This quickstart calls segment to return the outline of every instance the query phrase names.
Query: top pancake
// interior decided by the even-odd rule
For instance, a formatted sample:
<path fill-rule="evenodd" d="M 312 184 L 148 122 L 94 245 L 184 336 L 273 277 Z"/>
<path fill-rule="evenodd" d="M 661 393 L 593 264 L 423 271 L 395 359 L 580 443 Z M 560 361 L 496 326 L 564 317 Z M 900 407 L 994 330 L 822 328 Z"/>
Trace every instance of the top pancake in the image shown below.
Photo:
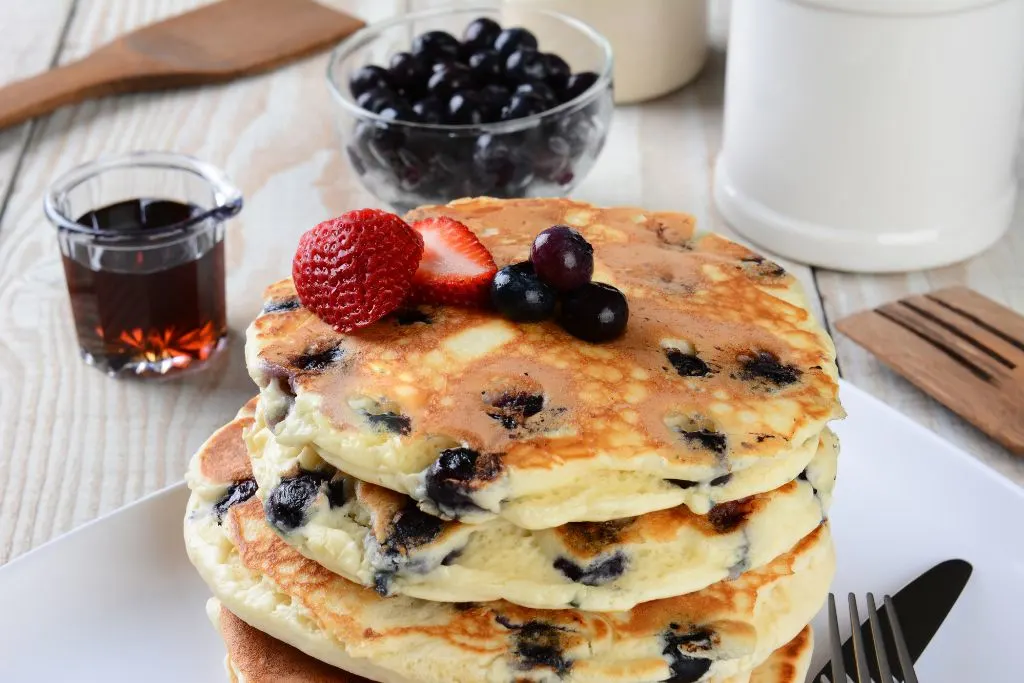
<path fill-rule="evenodd" d="M 777 476 L 759 476 L 765 491 L 793 478 L 812 457 L 817 435 L 828 420 L 840 416 L 833 343 L 807 310 L 798 282 L 775 264 L 720 236 L 695 234 L 692 216 L 630 208 L 604 209 L 562 199 L 504 200 L 474 199 L 415 210 L 409 219 L 445 214 L 468 224 L 488 247 L 500 266 L 526 259 L 535 234 L 556 223 L 577 228 L 595 246 L 595 280 L 611 283 L 627 294 L 631 322 L 621 339 L 594 345 L 569 336 L 554 323 L 512 323 L 492 312 L 449 307 L 427 307 L 401 312 L 355 334 L 339 334 L 300 305 L 290 280 L 269 287 L 264 311 L 248 329 L 247 367 L 261 389 L 261 408 L 282 444 L 312 443 L 328 462 L 361 478 L 426 500 L 423 475 L 444 448 L 464 447 L 486 456 L 461 491 L 469 509 L 447 509 L 438 501 L 439 512 L 472 520 L 474 514 L 500 514 L 527 498 L 565 492 L 575 482 L 587 481 L 590 499 L 607 480 L 607 499 L 630 499 L 634 507 L 599 510 L 601 503 L 584 502 L 550 522 L 595 521 L 673 506 L 681 501 L 658 498 L 668 480 L 703 491 L 714 481 L 756 466 L 767 471 L 777 463 L 788 463 Z M 699 513 L 721 500 L 694 498 Z"/>

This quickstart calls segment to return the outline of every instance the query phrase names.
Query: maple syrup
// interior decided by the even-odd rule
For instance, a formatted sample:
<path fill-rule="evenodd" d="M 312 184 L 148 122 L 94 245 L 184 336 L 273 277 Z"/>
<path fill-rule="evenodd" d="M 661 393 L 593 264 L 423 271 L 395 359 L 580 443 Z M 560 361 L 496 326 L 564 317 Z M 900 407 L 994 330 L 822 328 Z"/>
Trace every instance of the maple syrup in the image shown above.
<path fill-rule="evenodd" d="M 115 230 L 118 236 L 105 247 L 112 257 L 104 259 L 89 259 L 64 251 L 63 260 L 74 320 L 82 353 L 86 361 L 110 373 L 163 374 L 179 371 L 207 360 L 224 344 L 227 332 L 226 318 L 224 244 L 221 230 L 204 229 L 201 223 L 170 240 L 152 236 L 153 232 L 186 222 L 201 213 L 198 206 L 169 200 L 143 198 L 128 200 L 89 211 L 76 220 L 80 226 L 110 235 Z"/>

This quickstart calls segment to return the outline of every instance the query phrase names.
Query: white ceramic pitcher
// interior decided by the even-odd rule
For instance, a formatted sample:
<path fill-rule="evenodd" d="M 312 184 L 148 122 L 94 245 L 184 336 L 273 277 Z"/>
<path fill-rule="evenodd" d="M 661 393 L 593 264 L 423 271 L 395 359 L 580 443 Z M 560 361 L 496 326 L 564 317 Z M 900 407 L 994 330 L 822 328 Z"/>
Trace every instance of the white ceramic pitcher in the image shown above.
<path fill-rule="evenodd" d="M 1014 170 L 1024 89 L 1024 0 L 733 0 L 728 60 L 723 145 L 715 175 L 715 200 L 724 216 L 738 231 L 766 248 L 800 261 L 841 270 L 880 272 L 918 269 L 948 264 L 971 256 L 991 246 L 1007 230 L 1018 190 Z"/>

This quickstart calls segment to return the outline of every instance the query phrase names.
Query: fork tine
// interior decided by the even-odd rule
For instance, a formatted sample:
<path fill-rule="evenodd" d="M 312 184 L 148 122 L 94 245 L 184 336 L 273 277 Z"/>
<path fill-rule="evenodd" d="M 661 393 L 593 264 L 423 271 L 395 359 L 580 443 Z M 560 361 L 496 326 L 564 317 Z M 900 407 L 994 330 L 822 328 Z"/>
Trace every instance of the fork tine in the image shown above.
<path fill-rule="evenodd" d="M 904 677 L 905 683 L 919 683 L 913 668 L 913 663 L 909 654 L 899 621 L 891 597 L 887 595 L 884 598 L 884 602 L 889 621 L 891 627 L 899 661 Z"/>
<path fill-rule="evenodd" d="M 845 669 L 842 648 L 842 641 L 839 633 L 837 613 L 834 594 L 830 593 L 828 602 L 829 614 L 830 637 L 831 653 L 831 666 L 833 683 L 847 683 L 848 679 Z"/>
<path fill-rule="evenodd" d="M 871 673 L 868 667 L 862 634 L 855 593 L 848 593 L 848 600 L 850 613 L 851 635 L 853 645 L 856 670 L 856 679 L 857 683 L 871 683 Z"/>
<path fill-rule="evenodd" d="M 893 679 L 889 665 L 880 622 L 877 612 L 874 595 L 870 592 L 867 595 L 867 602 L 868 616 L 873 643 L 877 661 L 880 678 L 880 683 L 892 683 Z"/>

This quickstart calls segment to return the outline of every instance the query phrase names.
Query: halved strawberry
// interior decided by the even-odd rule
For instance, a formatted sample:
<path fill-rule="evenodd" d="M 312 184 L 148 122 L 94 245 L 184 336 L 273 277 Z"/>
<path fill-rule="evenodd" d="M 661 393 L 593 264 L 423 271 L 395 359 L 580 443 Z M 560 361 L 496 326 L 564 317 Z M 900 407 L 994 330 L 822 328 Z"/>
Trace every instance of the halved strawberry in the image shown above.
<path fill-rule="evenodd" d="M 452 218 L 441 216 L 413 222 L 411 226 L 423 236 L 424 252 L 418 268 L 413 278 L 413 286 L 410 296 L 412 303 L 421 303 L 473 307 L 484 307 L 488 305 L 490 284 L 497 269 L 491 254 L 468 227 Z"/>

